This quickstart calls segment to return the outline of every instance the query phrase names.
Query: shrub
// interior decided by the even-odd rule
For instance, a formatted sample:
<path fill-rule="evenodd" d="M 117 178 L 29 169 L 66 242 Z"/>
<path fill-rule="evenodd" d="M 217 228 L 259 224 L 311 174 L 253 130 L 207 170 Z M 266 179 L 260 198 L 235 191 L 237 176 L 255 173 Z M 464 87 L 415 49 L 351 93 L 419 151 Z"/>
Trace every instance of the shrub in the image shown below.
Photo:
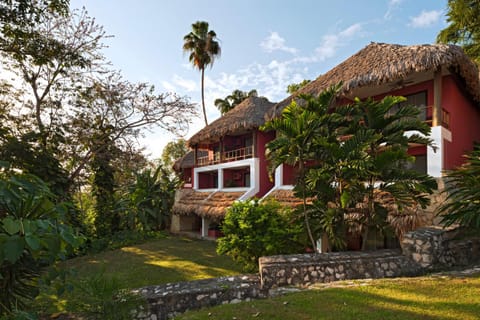
<path fill-rule="evenodd" d="M 257 269 L 259 257 L 264 256 L 299 252 L 301 247 L 297 240 L 302 231 L 302 224 L 296 221 L 293 216 L 291 210 L 284 208 L 277 202 L 271 201 L 261 203 L 257 200 L 253 200 L 246 202 L 235 202 L 227 211 L 225 218 L 221 227 L 224 237 L 220 238 L 217 243 L 217 253 L 230 255 L 237 262 L 243 265 L 245 271 L 253 271 Z"/>
<path fill-rule="evenodd" d="M 13 173 L 7 173 L 0 171 L 0 308 L 0 315 L 4 315 L 21 310 L 26 307 L 26 300 L 33 299 L 38 293 L 38 281 L 43 267 L 54 265 L 55 261 L 64 259 L 81 245 L 82 238 L 75 235 L 73 229 L 63 223 L 68 207 L 65 203 L 57 203 L 53 194 L 45 183 L 37 177 L 30 175 Z"/>

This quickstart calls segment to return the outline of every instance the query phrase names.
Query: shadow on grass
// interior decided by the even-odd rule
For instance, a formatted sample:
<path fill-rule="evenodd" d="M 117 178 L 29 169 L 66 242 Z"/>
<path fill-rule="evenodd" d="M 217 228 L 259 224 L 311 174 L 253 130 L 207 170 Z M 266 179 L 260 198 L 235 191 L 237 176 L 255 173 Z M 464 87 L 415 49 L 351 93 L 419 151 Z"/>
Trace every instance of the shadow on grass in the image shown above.
<path fill-rule="evenodd" d="M 376 285 L 364 287 L 348 288 L 333 288 L 322 290 L 314 290 L 291 294 L 270 299 L 246 302 L 235 305 L 224 305 L 197 311 L 188 312 L 177 319 L 192 319 L 249 319 L 253 317 L 260 319 L 304 320 L 311 319 L 357 320 L 362 319 L 374 320 L 385 319 L 440 319 L 444 320 L 463 319 L 478 319 L 480 312 L 480 298 L 477 298 L 476 303 L 462 296 L 457 296 L 455 284 L 448 290 L 448 294 L 442 290 L 435 290 L 435 286 L 430 287 L 431 293 L 429 297 L 418 298 L 410 293 L 410 288 L 405 290 L 395 284 L 385 287 Z M 410 287 L 414 288 L 417 280 L 413 279 Z M 398 296 L 388 296 L 393 294 Z"/>
<path fill-rule="evenodd" d="M 210 241 L 172 237 L 174 236 L 137 245 L 72 259 L 66 263 L 67 267 L 76 269 L 80 278 L 99 271 L 103 267 L 106 273 L 115 275 L 129 288 L 135 288 L 143 286 L 182 281 L 186 281 L 238 274 L 242 269 L 228 257 L 217 255 L 215 251 L 215 243 Z"/>

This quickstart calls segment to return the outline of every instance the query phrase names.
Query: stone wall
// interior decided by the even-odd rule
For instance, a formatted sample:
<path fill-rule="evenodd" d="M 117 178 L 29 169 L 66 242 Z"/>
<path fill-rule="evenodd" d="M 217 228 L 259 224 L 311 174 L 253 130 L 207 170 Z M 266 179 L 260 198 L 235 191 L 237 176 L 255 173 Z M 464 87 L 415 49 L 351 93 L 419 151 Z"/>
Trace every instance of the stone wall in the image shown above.
<path fill-rule="evenodd" d="M 368 252 L 346 252 L 315 254 L 281 255 L 259 258 L 260 275 L 248 275 L 228 277 L 146 287 L 133 291 L 143 296 L 147 301 L 148 308 L 136 311 L 136 319 L 147 320 L 158 320 L 169 319 L 182 312 L 220 304 L 233 303 L 267 297 L 276 288 L 284 286 L 303 286 L 319 282 L 328 282 L 351 279 L 380 278 L 418 275 L 429 271 L 468 265 L 480 261 L 480 238 L 465 240 L 455 240 L 458 230 L 431 227 L 419 229 L 406 234 L 401 242 L 402 250 L 383 250 Z"/>
<path fill-rule="evenodd" d="M 459 232 L 459 229 L 445 229 L 438 227 L 428 227 L 419 229 L 415 231 L 407 233 L 401 243 L 402 249 L 404 255 L 427 271 L 438 270 L 455 267 L 466 266 L 480 261 L 480 238 L 475 238 L 460 240 L 455 239 Z"/>
<path fill-rule="evenodd" d="M 403 256 L 399 250 L 381 250 L 370 252 L 344 252 L 321 254 L 310 254 L 284 255 L 265 257 L 260 258 L 259 262 L 261 282 L 262 288 L 267 289 L 290 285 L 308 285 L 312 283 L 339 281 L 337 280 L 394 277 L 419 274 L 422 270 L 410 260 Z"/>
<path fill-rule="evenodd" d="M 210 279 L 153 286 L 146 287 L 134 290 L 133 292 L 140 295 L 146 299 L 147 303 L 147 309 L 137 310 L 135 318 L 143 320 L 160 320 L 169 319 L 185 311 L 197 309 L 204 307 L 212 306 L 229 303 L 236 303 L 265 297 L 264 291 L 260 289 L 260 283 L 258 275 L 243 275 L 239 276 L 225 277 Z"/>

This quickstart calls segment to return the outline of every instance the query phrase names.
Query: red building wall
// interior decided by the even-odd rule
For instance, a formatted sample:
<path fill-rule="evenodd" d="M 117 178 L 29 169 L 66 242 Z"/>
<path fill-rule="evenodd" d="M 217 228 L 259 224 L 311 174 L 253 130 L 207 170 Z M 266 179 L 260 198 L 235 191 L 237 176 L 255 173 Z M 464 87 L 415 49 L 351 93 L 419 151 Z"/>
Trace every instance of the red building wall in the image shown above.
<path fill-rule="evenodd" d="M 479 107 L 460 90 L 455 80 L 452 76 L 447 76 L 443 78 L 442 87 L 442 107 L 450 113 L 450 130 L 452 134 L 452 142 L 444 141 L 445 152 L 444 155 L 444 169 L 448 170 L 456 167 L 462 164 L 464 160 L 463 155 L 472 150 L 474 141 L 480 142 L 480 112 Z"/>
<path fill-rule="evenodd" d="M 257 138 L 256 143 L 257 156 L 259 159 L 259 176 L 260 182 L 259 191 L 256 195 L 256 197 L 261 197 L 265 195 L 274 185 L 273 180 L 270 179 L 268 171 L 268 163 L 266 159 L 265 153 L 266 149 L 266 145 L 269 141 L 273 140 L 275 136 L 275 132 L 265 132 L 257 130 L 255 134 Z"/>

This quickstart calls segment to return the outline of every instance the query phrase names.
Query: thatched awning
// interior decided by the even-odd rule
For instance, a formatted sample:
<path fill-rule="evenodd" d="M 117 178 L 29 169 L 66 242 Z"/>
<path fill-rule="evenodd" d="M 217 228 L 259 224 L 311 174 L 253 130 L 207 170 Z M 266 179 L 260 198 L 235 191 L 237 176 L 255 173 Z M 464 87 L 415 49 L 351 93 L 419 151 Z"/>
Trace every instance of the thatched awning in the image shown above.
<path fill-rule="evenodd" d="M 216 221 L 220 221 L 226 213 L 226 209 L 232 205 L 238 198 L 244 194 L 244 192 L 202 192 L 191 190 L 184 190 L 183 193 L 175 203 L 172 209 L 172 213 L 179 215 L 191 215 L 193 214 Z"/>
<path fill-rule="evenodd" d="M 241 103 L 221 117 L 195 134 L 189 139 L 188 144 L 191 147 L 200 143 L 205 143 L 218 141 L 220 137 L 257 128 L 265 123 L 265 113 L 275 104 L 262 97 L 249 97 Z"/>
<path fill-rule="evenodd" d="M 176 160 L 173 166 L 173 169 L 178 172 L 182 169 L 191 168 L 195 167 L 194 166 L 194 151 L 190 151 L 182 157 Z M 203 157 L 208 155 L 208 151 L 204 150 L 198 150 L 197 152 L 197 156 L 199 157 Z"/>
<path fill-rule="evenodd" d="M 334 85 L 343 82 L 343 87 L 340 94 L 347 94 L 358 88 L 372 86 L 377 86 L 402 80 L 413 74 L 436 70 L 439 66 L 459 75 L 465 82 L 467 91 L 476 102 L 480 104 L 480 77 L 478 68 L 473 61 L 469 59 L 459 46 L 442 44 L 406 46 L 402 45 L 379 43 L 371 43 L 363 49 L 307 85 L 296 93 L 274 106 L 267 114 L 267 118 L 279 116 L 282 110 L 300 93 L 316 95 Z"/>
<path fill-rule="evenodd" d="M 267 196 L 267 199 L 273 199 L 280 203 L 281 205 L 293 208 L 302 205 L 303 201 L 302 199 L 297 197 L 294 195 L 294 191 L 290 189 L 277 189 L 273 191 Z M 311 204 L 311 199 L 308 199 L 307 202 Z"/>

